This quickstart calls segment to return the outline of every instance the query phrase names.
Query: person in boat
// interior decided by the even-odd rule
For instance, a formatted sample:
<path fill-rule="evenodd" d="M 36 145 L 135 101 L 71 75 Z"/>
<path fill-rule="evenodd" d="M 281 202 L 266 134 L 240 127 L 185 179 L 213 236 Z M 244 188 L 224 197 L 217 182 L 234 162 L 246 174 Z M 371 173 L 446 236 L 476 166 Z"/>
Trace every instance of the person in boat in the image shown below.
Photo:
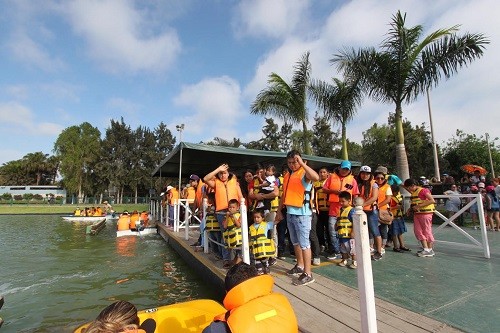
<path fill-rule="evenodd" d="M 94 216 L 103 216 L 103 212 L 101 207 L 99 206 L 97 206 L 95 211 Z"/>
<path fill-rule="evenodd" d="M 115 211 L 114 211 L 112 206 L 111 205 L 108 201 L 103 201 L 104 208 L 104 212 L 107 216 L 109 214 L 114 216 Z"/>
<path fill-rule="evenodd" d="M 255 266 L 242 262 L 230 268 L 225 278 L 225 288 L 227 293 L 224 299 L 223 304 L 227 311 L 215 317 L 213 322 L 203 330 L 203 333 L 220 333 L 261 332 L 272 332 L 276 333 L 287 332 L 287 333 L 298 332 L 298 322 L 292 307 L 287 298 L 283 295 L 272 291 L 274 283 L 272 275 L 259 275 Z"/>
<path fill-rule="evenodd" d="M 117 229 L 118 231 L 129 230 L 130 228 L 130 217 L 128 211 L 124 211 L 120 216 L 117 223 Z"/>
<path fill-rule="evenodd" d="M 148 227 L 149 223 L 149 213 L 146 211 L 142 211 L 142 214 L 141 212 L 140 217 L 141 227 L 144 228 Z"/>
<path fill-rule="evenodd" d="M 81 216 L 82 211 L 81 210 L 79 207 L 77 207 L 74 212 L 74 216 Z"/>
<path fill-rule="evenodd" d="M 117 301 L 108 306 L 103 310 L 100 313 L 97 317 L 84 331 L 84 333 L 153 333 L 156 327 L 156 323 L 152 319 L 148 319 L 140 326 L 140 320 L 138 316 L 137 309 L 134 305 L 126 301 Z"/>
<path fill-rule="evenodd" d="M 132 230 L 137 230 L 137 229 L 139 222 L 140 216 L 137 210 L 134 210 L 130 216 L 130 223 L 129 228 Z"/>

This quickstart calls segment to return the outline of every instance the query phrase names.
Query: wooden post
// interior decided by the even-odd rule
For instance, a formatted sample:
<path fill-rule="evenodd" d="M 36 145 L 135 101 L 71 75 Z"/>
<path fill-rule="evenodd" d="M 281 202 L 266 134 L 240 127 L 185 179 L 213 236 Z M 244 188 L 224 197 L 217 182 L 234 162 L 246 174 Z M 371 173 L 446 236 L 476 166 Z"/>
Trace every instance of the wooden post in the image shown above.
<path fill-rule="evenodd" d="M 358 287 L 360 302 L 361 328 L 361 332 L 366 333 L 377 333 L 377 326 L 375 302 L 373 279 L 368 229 L 367 221 L 367 217 L 363 210 L 362 206 L 364 201 L 360 198 L 355 198 L 355 210 L 353 216 L 353 226 L 355 234 L 355 250 L 358 267 L 357 272 Z"/>
<path fill-rule="evenodd" d="M 250 264 L 249 246 L 248 227 L 247 214 L 247 210 L 246 203 L 244 198 L 241 199 L 240 208 L 241 219 L 242 241 L 242 250 L 243 260 L 246 264 Z"/>

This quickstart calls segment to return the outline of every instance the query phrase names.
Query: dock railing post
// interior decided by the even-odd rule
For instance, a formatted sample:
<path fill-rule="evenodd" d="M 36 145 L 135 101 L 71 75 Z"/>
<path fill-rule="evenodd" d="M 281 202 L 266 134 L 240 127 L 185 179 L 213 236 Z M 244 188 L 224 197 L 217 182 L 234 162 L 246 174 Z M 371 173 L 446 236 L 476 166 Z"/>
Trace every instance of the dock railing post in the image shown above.
<path fill-rule="evenodd" d="M 208 202 L 207 198 L 203 198 L 202 209 L 202 221 L 205 221 L 205 223 L 201 223 L 205 226 L 202 231 L 202 229 L 200 229 L 200 233 L 204 233 L 202 238 L 203 242 L 204 253 L 209 253 L 209 237 L 208 232 L 206 229 L 206 216 L 207 212 Z"/>
<path fill-rule="evenodd" d="M 478 192 L 477 197 L 478 215 L 479 219 L 481 232 L 483 249 L 484 254 L 485 258 L 489 259 L 490 258 L 490 254 L 488 240 L 487 230 L 484 211 L 484 208 L 481 194 L 479 193 Z"/>
<path fill-rule="evenodd" d="M 184 217 L 185 235 L 185 240 L 189 240 L 189 229 L 190 213 L 190 209 L 188 204 L 186 199 L 186 201 L 184 201 L 183 205 L 185 209 L 184 212 Z"/>
<path fill-rule="evenodd" d="M 248 231 L 247 210 L 246 203 L 244 198 L 242 198 L 241 201 L 240 207 L 241 221 L 242 243 L 242 250 L 243 260 L 246 264 L 250 264 L 249 245 Z"/>
<path fill-rule="evenodd" d="M 355 252 L 358 265 L 357 274 L 358 285 L 360 304 L 361 326 L 361 332 L 366 333 L 377 333 L 377 326 L 375 302 L 373 278 L 368 230 L 367 217 L 363 210 L 362 206 L 364 201 L 360 198 L 355 198 L 355 210 L 353 216 L 353 227 L 355 235 Z"/>

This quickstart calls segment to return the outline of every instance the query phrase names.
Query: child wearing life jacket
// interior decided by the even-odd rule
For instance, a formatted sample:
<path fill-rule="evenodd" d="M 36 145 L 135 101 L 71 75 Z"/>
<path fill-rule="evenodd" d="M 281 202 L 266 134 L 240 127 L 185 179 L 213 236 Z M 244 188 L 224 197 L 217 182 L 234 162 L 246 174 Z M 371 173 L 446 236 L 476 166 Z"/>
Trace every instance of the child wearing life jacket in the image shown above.
<path fill-rule="evenodd" d="M 223 225 L 224 229 L 223 235 L 227 248 L 231 251 L 230 256 L 231 257 L 233 252 L 236 254 L 232 262 L 227 262 L 224 264 L 224 268 L 229 268 L 233 265 L 238 263 L 242 261 L 242 256 L 240 248 L 242 244 L 241 221 L 241 215 L 239 211 L 239 203 L 237 199 L 231 199 L 228 203 L 228 212 L 226 213 L 226 217 L 223 221 Z"/>
<path fill-rule="evenodd" d="M 253 213 L 253 223 L 249 228 L 249 239 L 250 247 L 252 251 L 254 259 L 254 263 L 258 271 L 259 275 L 270 273 L 270 264 L 269 260 L 275 256 L 275 245 L 273 239 L 269 239 L 267 236 L 269 231 L 274 229 L 274 223 L 269 223 L 264 220 L 264 211 L 261 209 L 256 209 Z"/>
<path fill-rule="evenodd" d="M 207 204 L 205 216 L 205 230 L 208 231 L 208 237 L 210 241 L 209 246 L 214 254 L 218 259 L 222 259 L 222 249 L 220 244 L 222 244 L 222 232 L 215 213 L 215 192 L 211 192 L 207 194 Z"/>
<path fill-rule="evenodd" d="M 351 194 L 345 190 L 339 193 L 339 202 L 341 205 L 339 216 L 336 223 L 336 229 L 339 240 L 342 259 L 338 265 L 342 267 L 348 267 L 355 270 L 357 266 L 355 255 L 355 250 L 354 233 L 352 216 L 354 211 L 351 205 Z M 349 258 L 352 261 L 348 264 Z"/>

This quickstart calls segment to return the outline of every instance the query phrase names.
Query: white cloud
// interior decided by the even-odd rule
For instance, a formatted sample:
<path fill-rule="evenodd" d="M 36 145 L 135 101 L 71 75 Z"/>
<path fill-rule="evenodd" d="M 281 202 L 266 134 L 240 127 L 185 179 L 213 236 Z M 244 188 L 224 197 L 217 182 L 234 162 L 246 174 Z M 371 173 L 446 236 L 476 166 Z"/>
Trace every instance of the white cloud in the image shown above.
<path fill-rule="evenodd" d="M 160 33 L 154 33 L 149 29 L 145 14 L 135 8 L 133 1 L 111 0 L 100 1 L 94 0 L 75 0 L 64 4 L 63 10 L 74 31 L 85 39 L 88 45 L 88 53 L 90 57 L 97 61 L 104 70 L 115 73 L 122 72 L 163 72 L 171 67 L 181 50 L 181 44 L 176 32 L 172 29 L 165 29 Z"/>
<path fill-rule="evenodd" d="M 172 122 L 176 124 L 184 123 L 186 126 L 185 131 L 197 135 L 202 135 L 207 138 L 212 138 L 216 136 L 227 139 L 231 139 L 238 136 L 236 125 L 244 112 L 240 101 L 241 91 L 238 82 L 231 78 L 226 76 L 205 79 L 193 85 L 183 86 L 180 94 L 174 98 L 174 103 L 179 109 L 184 108 L 192 112 L 191 114 L 182 116 L 175 118 Z"/>
<path fill-rule="evenodd" d="M 3 89 L 7 94 L 17 100 L 23 100 L 29 97 L 29 89 L 27 85 L 20 84 L 18 85 L 13 85 L 7 86 Z"/>
<path fill-rule="evenodd" d="M 32 111 L 27 107 L 16 102 L 9 102 L 5 103 L 0 103 L 0 131 L 7 134 L 23 132 L 23 135 L 51 136 L 58 135 L 63 130 L 63 126 L 55 123 L 45 122 L 39 122 Z"/>
<path fill-rule="evenodd" d="M 296 30 L 300 23 L 303 23 L 305 12 L 309 5 L 309 1 L 301 0 L 275 0 L 271 1 L 265 0 L 242 0 L 236 8 L 236 15 L 233 20 L 233 26 L 238 36 L 249 35 L 255 37 L 269 37 L 276 38 L 285 36 Z"/>

